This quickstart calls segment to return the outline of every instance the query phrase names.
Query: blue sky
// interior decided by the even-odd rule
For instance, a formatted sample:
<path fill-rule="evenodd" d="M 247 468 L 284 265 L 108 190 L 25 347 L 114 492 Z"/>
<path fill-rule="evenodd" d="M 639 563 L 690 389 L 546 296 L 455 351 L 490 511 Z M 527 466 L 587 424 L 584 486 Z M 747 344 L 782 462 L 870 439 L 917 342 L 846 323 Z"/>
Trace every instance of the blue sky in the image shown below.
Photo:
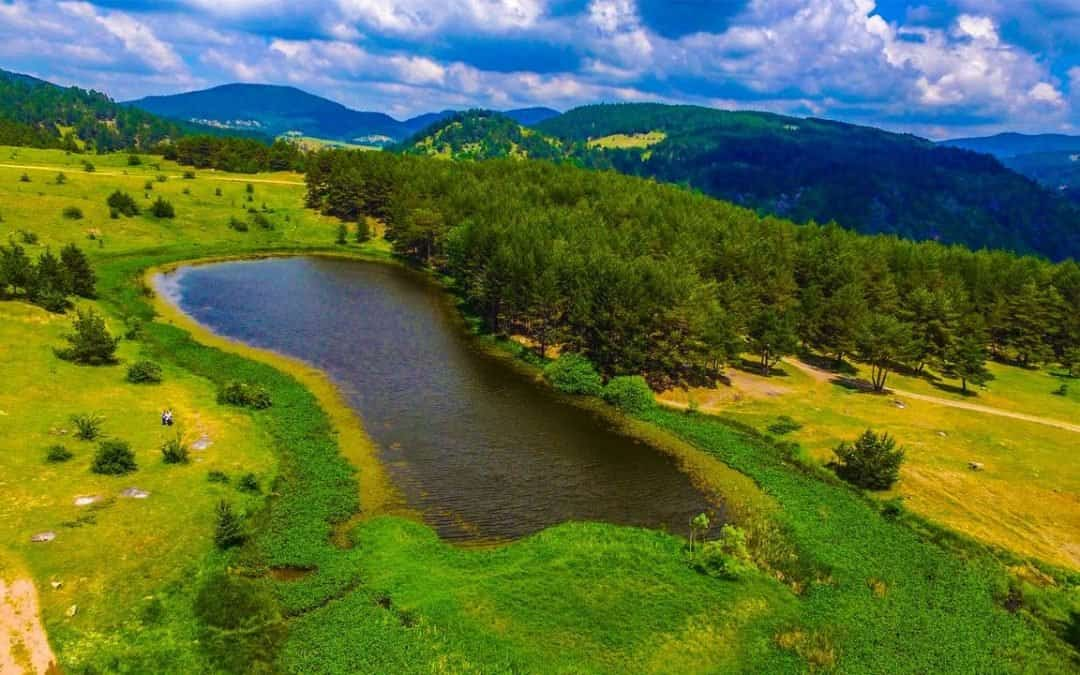
<path fill-rule="evenodd" d="M 562 109 L 589 102 L 651 100 L 821 116 L 909 131 L 934 138 L 1008 130 L 1080 133 L 1080 0 L 878 0 L 330 0 L 310 3 L 293 0 L 189 0 L 70 2 L 43 0 L 0 0 L 0 67 L 28 73 L 60 83 L 96 88 L 122 100 L 153 94 L 172 93 L 237 81 L 291 84 L 360 109 L 384 111 L 398 117 L 447 108 L 546 105 Z"/>

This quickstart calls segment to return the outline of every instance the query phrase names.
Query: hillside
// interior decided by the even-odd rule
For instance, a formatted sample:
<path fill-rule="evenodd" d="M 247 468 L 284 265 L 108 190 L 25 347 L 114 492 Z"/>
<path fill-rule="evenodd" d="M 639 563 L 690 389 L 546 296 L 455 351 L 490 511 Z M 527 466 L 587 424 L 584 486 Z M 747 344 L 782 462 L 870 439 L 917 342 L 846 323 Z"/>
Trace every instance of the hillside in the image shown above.
<path fill-rule="evenodd" d="M 821 119 L 804 119 L 757 112 L 731 112 L 699 107 L 652 104 L 587 105 L 536 125 L 536 129 L 570 144 L 594 141 L 582 158 L 585 164 L 682 184 L 751 208 L 801 221 L 835 222 L 866 233 L 891 233 L 907 237 L 1039 253 L 1055 259 L 1080 256 L 1080 214 L 1074 206 L 989 157 L 958 148 L 938 146 L 925 139 Z M 653 131 L 655 143 L 595 143 L 609 136 L 641 137 Z"/>
<path fill-rule="evenodd" d="M 130 106 L 170 118 L 193 121 L 231 130 L 256 130 L 271 136 L 290 135 L 369 145 L 385 145 L 395 141 L 401 141 L 433 124 L 441 122 L 457 114 L 454 110 L 428 113 L 400 121 L 384 113 L 359 111 L 330 100 L 293 87 L 272 85 L 234 83 L 199 91 L 163 96 L 152 96 L 128 102 Z M 503 113 L 523 124 L 534 124 L 560 114 L 548 108 L 526 108 Z"/>
<path fill-rule="evenodd" d="M 1036 153 L 1065 152 L 1080 152 L 1080 136 L 1075 136 L 1060 134 L 1035 134 L 1004 133 L 986 137 L 959 138 L 942 141 L 940 145 L 961 148 L 992 155 L 1001 159 Z"/>
<path fill-rule="evenodd" d="M 119 105 L 103 93 L 74 87 L 65 88 L 30 76 L 0 70 L 0 144 L 79 150 L 89 147 L 100 152 L 133 147 L 147 148 L 164 139 L 175 137 L 192 130 L 192 126 L 164 120 L 146 112 Z"/>
<path fill-rule="evenodd" d="M 394 149 L 404 154 L 436 156 L 457 159 L 487 159 L 507 157 L 555 160 L 565 156 L 565 152 L 558 141 L 520 124 L 506 115 L 490 111 L 474 110 L 455 114 L 429 126 Z"/>

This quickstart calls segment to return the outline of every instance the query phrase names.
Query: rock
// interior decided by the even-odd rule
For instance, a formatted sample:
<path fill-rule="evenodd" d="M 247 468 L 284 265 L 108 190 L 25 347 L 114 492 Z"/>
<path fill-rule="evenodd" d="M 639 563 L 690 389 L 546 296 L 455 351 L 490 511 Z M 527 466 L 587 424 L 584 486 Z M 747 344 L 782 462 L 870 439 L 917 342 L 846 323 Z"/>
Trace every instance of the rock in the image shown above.
<path fill-rule="evenodd" d="M 77 506 L 86 506 L 94 503 L 100 500 L 100 497 L 95 495 L 86 495 L 82 496 L 75 497 L 74 504 Z"/>
<path fill-rule="evenodd" d="M 63 582 L 56 580 L 54 580 L 50 582 L 51 587 L 55 590 L 59 590 L 63 585 Z"/>
<path fill-rule="evenodd" d="M 937 434 L 940 437 L 947 437 L 947 433 L 944 431 L 938 431 Z"/>
<path fill-rule="evenodd" d="M 121 496 L 136 499 L 145 499 L 149 497 L 150 493 L 146 491 L 133 487 L 125 489 L 121 492 Z"/>
<path fill-rule="evenodd" d="M 904 409 L 907 407 L 905 403 L 897 399 L 894 399 L 893 402 L 894 406 L 899 409 Z"/>
<path fill-rule="evenodd" d="M 212 443 L 212 441 L 206 433 L 202 433 L 191 445 L 191 449 L 195 451 L 202 451 L 208 448 Z"/>
<path fill-rule="evenodd" d="M 75 616 L 78 611 L 78 607 L 76 604 L 72 604 L 65 612 L 65 615 L 70 618 Z"/>
<path fill-rule="evenodd" d="M 33 542 L 38 542 L 40 543 L 53 541 L 56 537 L 56 533 L 51 531 L 45 531 L 47 532 L 42 532 L 32 535 L 31 540 Z"/>
<path fill-rule="evenodd" d="M 984 464 L 980 462 L 970 461 L 968 464 L 970 470 L 975 471 L 982 471 L 984 468 Z"/>

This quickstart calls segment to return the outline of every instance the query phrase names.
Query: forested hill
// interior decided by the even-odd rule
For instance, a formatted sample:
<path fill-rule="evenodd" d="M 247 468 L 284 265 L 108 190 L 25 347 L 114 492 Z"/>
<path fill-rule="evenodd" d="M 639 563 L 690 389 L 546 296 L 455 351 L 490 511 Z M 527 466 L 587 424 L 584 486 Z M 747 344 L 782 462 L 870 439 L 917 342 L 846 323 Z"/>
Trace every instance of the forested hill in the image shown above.
<path fill-rule="evenodd" d="M 939 145 L 918 137 L 825 120 L 795 118 L 760 112 L 730 112 L 701 107 L 652 104 L 587 105 L 538 124 L 535 128 L 579 149 L 583 163 L 682 184 L 762 212 L 780 215 L 798 221 L 834 221 L 848 228 L 870 233 L 893 233 L 915 239 L 929 239 L 1042 254 L 1054 259 L 1080 256 L 1080 210 L 1066 200 L 1009 169 L 991 156 Z"/>
<path fill-rule="evenodd" d="M 942 141 L 941 145 L 961 148 L 993 155 L 999 158 L 1005 158 L 1036 153 L 1063 152 L 1080 152 L 1080 136 L 1057 134 L 1036 134 L 1002 133 L 993 136 L 981 137 L 961 138 Z"/>
<path fill-rule="evenodd" d="M 506 157 L 557 160 L 567 155 L 561 143 L 543 134 L 522 125 L 510 117 L 496 112 L 481 110 L 474 110 L 452 115 L 433 124 L 393 149 L 404 154 L 428 155 L 457 159 L 487 159 Z"/>
<path fill-rule="evenodd" d="M 121 106 L 104 94 L 75 87 L 62 87 L 28 76 L 0 70 L 0 144 L 64 148 L 71 150 L 89 149 L 107 151 L 124 148 L 149 148 L 166 138 L 174 138 L 192 129 L 191 125 L 185 125 L 162 119 L 146 112 Z"/>
<path fill-rule="evenodd" d="M 334 101 L 288 86 L 234 83 L 203 90 L 172 95 L 152 96 L 129 102 L 130 106 L 172 118 L 199 122 L 226 129 L 257 130 L 270 136 L 294 133 L 323 139 L 377 145 L 400 142 L 433 124 L 437 124 L 456 115 L 458 111 L 448 110 L 423 114 L 401 121 L 381 112 L 368 112 L 352 109 Z M 523 124 L 534 124 L 560 114 L 550 108 L 525 108 L 502 113 Z"/>

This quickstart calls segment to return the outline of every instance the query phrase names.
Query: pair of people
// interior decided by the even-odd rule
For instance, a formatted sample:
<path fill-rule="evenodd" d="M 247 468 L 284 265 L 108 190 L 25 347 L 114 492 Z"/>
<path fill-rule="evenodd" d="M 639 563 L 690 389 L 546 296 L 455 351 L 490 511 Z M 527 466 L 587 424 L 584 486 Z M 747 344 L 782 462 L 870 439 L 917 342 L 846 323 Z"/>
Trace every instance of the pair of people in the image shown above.
<path fill-rule="evenodd" d="M 172 409 L 167 409 L 162 412 L 161 417 L 161 422 L 163 426 L 172 426 L 174 422 Z"/>

